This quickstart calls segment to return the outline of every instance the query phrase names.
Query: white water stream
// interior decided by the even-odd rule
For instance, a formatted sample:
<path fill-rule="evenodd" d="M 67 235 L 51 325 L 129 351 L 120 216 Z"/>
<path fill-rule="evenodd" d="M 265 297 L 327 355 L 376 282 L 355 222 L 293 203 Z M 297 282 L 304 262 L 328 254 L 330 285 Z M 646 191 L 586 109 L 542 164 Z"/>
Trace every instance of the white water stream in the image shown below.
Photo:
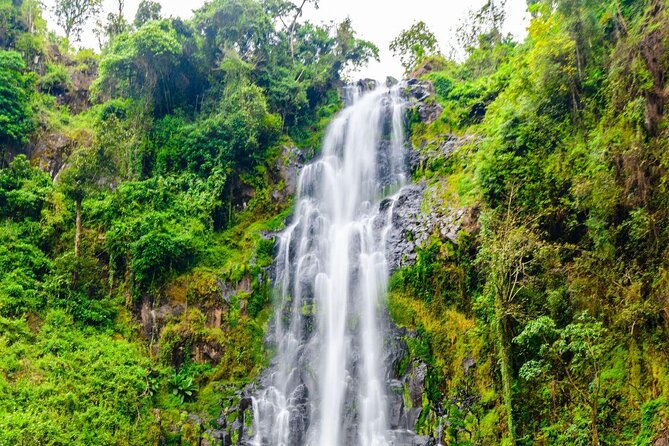
<path fill-rule="evenodd" d="M 390 218 L 380 214 L 380 202 L 404 183 L 404 110 L 398 87 L 377 89 L 363 94 L 356 89 L 348 89 L 348 105 L 331 123 L 326 134 L 321 158 L 301 170 L 293 221 L 280 236 L 276 262 L 276 296 L 272 338 L 275 350 L 269 375 L 254 403 L 254 444 L 258 446 L 339 446 L 346 445 L 377 446 L 388 445 L 385 368 L 384 359 L 385 297 L 389 269 L 385 257 L 385 238 L 390 222 Z"/>

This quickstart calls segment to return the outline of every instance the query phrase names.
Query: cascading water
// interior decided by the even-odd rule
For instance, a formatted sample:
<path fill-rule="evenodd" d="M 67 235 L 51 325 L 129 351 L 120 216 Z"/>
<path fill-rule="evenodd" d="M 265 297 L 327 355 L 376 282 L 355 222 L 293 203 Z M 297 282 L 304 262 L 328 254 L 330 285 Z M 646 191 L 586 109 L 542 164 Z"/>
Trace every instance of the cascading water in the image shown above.
<path fill-rule="evenodd" d="M 404 157 L 403 102 L 396 86 L 364 93 L 352 88 L 347 90 L 347 106 L 330 124 L 324 142 L 322 158 L 302 169 L 298 185 L 298 194 L 293 223 L 280 235 L 276 267 L 276 298 L 274 319 L 272 323 L 272 339 L 275 350 L 271 366 L 260 393 L 254 400 L 254 444 L 277 446 L 299 445 L 332 446 L 350 445 L 377 446 L 388 444 L 385 367 L 383 356 L 384 331 L 386 324 L 384 300 L 389 269 L 385 258 L 385 240 L 391 212 L 380 212 L 381 200 L 404 184 Z"/>

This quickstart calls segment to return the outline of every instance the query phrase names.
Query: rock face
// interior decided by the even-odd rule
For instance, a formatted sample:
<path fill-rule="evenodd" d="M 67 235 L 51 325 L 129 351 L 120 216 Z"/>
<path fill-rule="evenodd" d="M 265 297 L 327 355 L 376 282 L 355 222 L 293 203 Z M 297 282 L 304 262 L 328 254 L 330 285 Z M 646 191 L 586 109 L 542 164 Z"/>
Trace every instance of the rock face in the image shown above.
<path fill-rule="evenodd" d="M 43 133 L 34 143 L 30 143 L 26 148 L 27 155 L 34 162 L 44 171 L 48 172 L 52 179 L 56 178 L 66 165 L 66 161 L 76 144 L 77 143 L 61 133 L 54 131 Z"/>
<path fill-rule="evenodd" d="M 297 188 L 300 168 L 309 160 L 312 150 L 302 149 L 292 145 L 284 145 L 282 148 L 282 155 L 276 160 L 275 168 L 280 178 L 280 182 L 283 187 L 281 189 L 275 188 L 272 192 L 272 199 L 282 201 L 295 195 Z"/>
<path fill-rule="evenodd" d="M 256 278 L 245 276 L 233 283 L 210 274 L 193 274 L 177 279 L 158 295 L 145 294 L 135 310 L 141 324 L 143 334 L 156 355 L 159 351 L 161 338 L 168 324 L 183 322 L 188 309 L 197 309 L 204 315 L 206 328 L 221 329 L 231 309 L 233 296 L 248 295 L 253 291 L 253 280 L 264 280 L 264 277 Z M 170 353 L 173 365 L 178 368 L 186 356 L 191 356 L 196 362 L 218 364 L 221 358 L 221 346 L 206 339 L 188 343 L 188 351 L 183 350 L 185 346 L 177 345 Z M 185 339 L 190 336 L 188 323 L 178 330 L 180 335 Z M 246 301 L 239 298 L 239 311 L 244 313 Z"/>
<path fill-rule="evenodd" d="M 403 188 L 395 201 L 388 200 L 381 205 L 387 207 L 387 212 L 391 213 L 392 226 L 387 236 L 386 255 L 390 268 L 391 273 L 403 266 L 413 264 L 416 259 L 416 248 L 424 243 L 429 236 L 427 223 L 421 208 L 425 186 L 421 184 L 413 184 Z"/>
<path fill-rule="evenodd" d="M 388 320 L 387 338 L 385 346 L 386 382 L 386 391 L 388 406 L 388 422 L 390 430 L 388 437 L 390 444 L 400 445 L 432 446 L 437 444 L 433 437 L 416 435 L 417 421 L 423 409 L 423 395 L 425 391 L 425 381 L 427 374 L 427 365 L 419 361 L 413 361 L 405 373 L 399 373 L 401 364 L 409 354 L 405 339 L 416 335 L 403 328 L 398 328 L 392 322 Z"/>
<path fill-rule="evenodd" d="M 427 245 L 431 237 L 457 244 L 460 231 L 477 231 L 478 209 L 474 208 L 455 207 L 445 200 L 448 195 L 442 190 L 446 184 L 443 180 L 429 183 L 410 184 L 399 191 L 394 201 L 390 199 L 381 204 L 392 225 L 387 235 L 386 256 L 391 272 L 415 264 L 419 250 Z M 405 340 L 418 334 L 394 327 L 390 321 L 392 336 L 391 346 L 385 346 L 392 356 L 385 364 L 394 374 L 388 377 L 387 390 L 392 444 L 435 446 L 441 443 L 441 426 L 430 436 L 416 435 L 418 420 L 426 417 L 436 423 L 444 417 L 444 411 L 440 404 L 426 406 L 426 381 L 428 374 L 428 365 L 418 360 L 411 360 L 403 373 L 399 373 L 398 363 L 409 356 Z M 444 164 L 462 145 L 477 144 L 476 138 L 471 136 L 459 137 L 443 134 L 432 141 L 422 141 L 420 147 L 409 150 L 409 165 L 413 171 L 428 168 L 433 164 Z M 442 111 L 440 106 L 432 101 L 433 90 L 430 83 L 411 80 L 405 91 L 409 103 L 423 122 L 429 123 L 438 118 Z M 462 363 L 466 373 L 477 364 L 469 357 Z"/>
<path fill-rule="evenodd" d="M 390 267 L 391 273 L 400 268 L 413 265 L 416 261 L 418 249 L 425 246 L 431 236 L 439 236 L 443 241 L 447 239 L 457 244 L 458 235 L 463 226 L 476 210 L 446 206 L 438 199 L 436 191 L 427 187 L 423 184 L 413 184 L 403 188 L 394 202 L 387 200 L 384 204 L 387 208 L 387 212 L 391 212 L 392 226 L 387 236 L 386 256 Z"/>
<path fill-rule="evenodd" d="M 419 65 L 411 74 L 411 78 L 419 78 L 424 75 L 431 73 L 431 72 L 443 70 L 445 67 L 445 63 L 442 61 L 435 58 L 429 58 Z"/>
<path fill-rule="evenodd" d="M 367 79 L 360 79 L 356 84 L 363 92 L 368 91 L 374 90 L 378 85 L 377 81 L 373 79 L 365 78 Z"/>
<path fill-rule="evenodd" d="M 413 78 L 407 81 L 404 91 L 404 95 L 409 104 L 409 107 L 415 109 L 422 122 L 428 124 L 433 122 L 438 119 L 443 111 L 443 107 L 434 100 L 434 88 L 431 82 Z"/>
<path fill-rule="evenodd" d="M 51 44 L 47 46 L 48 56 L 42 60 L 36 59 L 33 68 L 43 76 L 46 72 L 46 60 L 55 65 L 62 65 L 67 72 L 68 82 L 64 84 L 44 86 L 38 83 L 42 91 L 53 96 L 59 104 L 67 106 L 71 114 L 75 115 L 90 108 L 90 86 L 97 76 L 97 60 L 93 57 L 83 61 L 76 61 L 61 53 L 57 45 Z M 43 170 L 49 173 L 54 180 L 65 167 L 69 156 L 76 147 L 90 146 L 92 135 L 88 132 L 79 132 L 75 135 L 65 134 L 60 130 L 51 126 L 43 119 L 39 119 L 39 130 L 33 140 L 22 149 L 31 161 Z"/>

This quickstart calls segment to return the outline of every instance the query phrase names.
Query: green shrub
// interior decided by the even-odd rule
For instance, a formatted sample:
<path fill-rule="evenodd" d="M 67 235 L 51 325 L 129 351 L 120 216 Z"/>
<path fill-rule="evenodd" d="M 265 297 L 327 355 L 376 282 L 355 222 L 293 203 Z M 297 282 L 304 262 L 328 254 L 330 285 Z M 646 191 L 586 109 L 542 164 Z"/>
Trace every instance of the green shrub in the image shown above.
<path fill-rule="evenodd" d="M 32 119 L 32 111 L 30 107 L 30 99 L 32 92 L 33 75 L 24 73 L 26 66 L 19 52 L 0 50 L 0 144 L 21 144 L 27 141 L 28 136 L 34 128 L 34 123 Z"/>
<path fill-rule="evenodd" d="M 55 65 L 48 65 L 46 73 L 38 80 L 37 84 L 41 91 L 53 95 L 61 95 L 67 93 L 72 87 L 72 82 L 68 71 L 66 67 L 62 65 Z"/>

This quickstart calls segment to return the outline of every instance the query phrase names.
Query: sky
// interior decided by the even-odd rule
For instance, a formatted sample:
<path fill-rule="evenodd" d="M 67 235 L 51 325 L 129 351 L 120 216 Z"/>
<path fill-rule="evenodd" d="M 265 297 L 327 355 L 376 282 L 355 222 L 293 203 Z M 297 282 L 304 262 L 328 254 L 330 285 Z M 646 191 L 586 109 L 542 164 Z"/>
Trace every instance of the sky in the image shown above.
<path fill-rule="evenodd" d="M 355 75 L 364 78 L 384 79 L 388 75 L 401 78 L 403 71 L 399 59 L 394 57 L 388 48 L 389 42 L 403 30 L 408 28 L 416 21 L 424 21 L 436 36 L 443 52 L 447 53 L 449 48 L 454 46 L 455 32 L 461 20 L 465 18 L 470 10 L 478 10 L 486 0 L 320 0 L 318 9 L 311 7 L 305 8 L 303 18 L 316 23 L 340 22 L 347 17 L 351 19 L 353 28 L 357 31 L 358 37 L 371 41 L 380 48 L 380 62 L 372 62 Z M 507 0 L 507 18 L 505 28 L 519 40 L 524 38 L 529 20 L 529 16 L 526 11 L 526 0 Z M 176 16 L 187 18 L 192 17 L 192 10 L 200 7 L 206 0 L 158 0 L 162 5 L 163 16 Z M 131 23 L 140 0 L 126 0 L 125 14 Z M 81 47 L 97 47 L 97 42 L 90 27 L 84 34 Z M 110 11 L 115 10 L 115 0 L 104 0 L 105 11 L 103 17 Z M 49 13 L 46 13 L 50 28 L 62 35 Z M 53 7 L 55 0 L 44 0 L 49 12 Z"/>

